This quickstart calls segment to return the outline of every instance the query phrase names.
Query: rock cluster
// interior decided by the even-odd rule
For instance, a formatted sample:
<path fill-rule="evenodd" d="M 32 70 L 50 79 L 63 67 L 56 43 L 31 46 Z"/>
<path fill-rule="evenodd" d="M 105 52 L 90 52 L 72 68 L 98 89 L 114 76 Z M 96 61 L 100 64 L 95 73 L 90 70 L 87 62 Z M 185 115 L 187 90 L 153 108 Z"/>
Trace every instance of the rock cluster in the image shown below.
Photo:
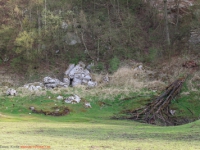
<path fill-rule="evenodd" d="M 7 95 L 16 96 L 17 95 L 17 91 L 13 89 L 9 88 L 6 92 Z"/>
<path fill-rule="evenodd" d="M 69 85 L 69 84 L 67 81 L 66 83 L 62 82 L 58 79 L 49 77 L 45 77 L 43 80 L 44 86 L 47 88 L 54 88 L 59 86 L 68 87 Z"/>
<path fill-rule="evenodd" d="M 97 82 L 92 81 L 92 80 L 89 70 L 85 68 L 87 67 L 85 65 L 83 62 L 79 62 L 76 66 L 74 64 L 70 64 L 68 68 L 65 72 L 65 76 L 64 77 L 63 82 L 67 82 L 70 81 L 70 85 L 73 87 L 77 86 L 78 85 L 87 85 L 89 87 L 93 87 L 97 86 Z"/>
<path fill-rule="evenodd" d="M 93 87 L 97 86 L 97 82 L 92 81 L 92 79 L 89 70 L 88 70 L 83 62 L 79 62 L 77 65 L 73 64 L 70 64 L 68 68 L 65 72 L 64 75 L 63 82 L 55 78 L 47 77 L 44 78 L 43 83 L 44 81 L 44 86 L 47 88 L 63 87 L 67 87 L 70 86 L 74 87 L 78 85 L 87 85 L 89 87 Z"/>
<path fill-rule="evenodd" d="M 43 83 L 39 82 L 36 82 L 34 83 L 25 84 L 24 87 L 25 88 L 31 91 L 37 91 L 42 90 L 43 86 L 44 88 Z"/>
<path fill-rule="evenodd" d="M 77 95 L 72 95 L 74 96 L 70 96 L 64 100 L 67 104 L 68 103 L 75 104 L 80 102 L 81 100 L 81 98 Z"/>

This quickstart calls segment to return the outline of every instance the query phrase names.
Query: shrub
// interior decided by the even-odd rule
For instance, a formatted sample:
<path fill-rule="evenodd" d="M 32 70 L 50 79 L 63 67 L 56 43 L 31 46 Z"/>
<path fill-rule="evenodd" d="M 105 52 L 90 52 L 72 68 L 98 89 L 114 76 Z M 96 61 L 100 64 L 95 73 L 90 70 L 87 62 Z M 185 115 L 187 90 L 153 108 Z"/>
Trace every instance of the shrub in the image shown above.
<path fill-rule="evenodd" d="M 117 71 L 118 67 L 119 69 L 120 59 L 119 61 L 118 57 L 114 56 L 110 61 L 109 66 L 110 66 L 109 71 L 112 73 L 116 71 Z"/>

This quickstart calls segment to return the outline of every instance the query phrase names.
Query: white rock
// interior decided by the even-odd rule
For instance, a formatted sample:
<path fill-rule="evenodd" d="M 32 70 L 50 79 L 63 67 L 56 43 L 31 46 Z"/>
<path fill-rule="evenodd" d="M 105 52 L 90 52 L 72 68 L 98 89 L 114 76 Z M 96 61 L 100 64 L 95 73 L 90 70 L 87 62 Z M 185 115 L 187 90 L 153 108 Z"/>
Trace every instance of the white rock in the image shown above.
<path fill-rule="evenodd" d="M 90 103 L 89 102 L 85 102 L 84 106 L 87 108 L 92 108 Z"/>
<path fill-rule="evenodd" d="M 75 73 L 74 76 L 74 78 L 78 79 L 82 79 L 82 74 L 80 73 Z"/>
<path fill-rule="evenodd" d="M 74 78 L 72 83 L 72 87 L 74 87 L 78 85 L 81 85 L 82 81 L 81 79 L 75 78 Z"/>
<path fill-rule="evenodd" d="M 68 97 L 65 101 L 67 103 L 73 103 L 71 102 L 75 100 L 74 96 L 72 96 Z"/>
<path fill-rule="evenodd" d="M 6 92 L 7 95 L 16 96 L 17 95 L 17 91 L 13 89 L 9 88 Z"/>
<path fill-rule="evenodd" d="M 29 88 L 29 84 L 25 84 L 24 87 L 24 88 L 28 89 Z"/>
<path fill-rule="evenodd" d="M 81 98 L 79 96 L 75 95 L 69 97 L 64 101 L 67 103 L 75 104 L 80 102 L 81 100 Z"/>
<path fill-rule="evenodd" d="M 45 87 L 48 88 L 54 88 L 58 86 L 68 87 L 68 83 L 61 82 L 61 81 L 55 78 L 47 77 L 46 77 L 43 79 Z"/>
<path fill-rule="evenodd" d="M 139 70 L 142 70 L 143 68 L 142 64 L 141 66 L 140 64 L 138 67 Z"/>
<path fill-rule="evenodd" d="M 67 75 L 69 75 L 70 71 L 76 66 L 74 64 L 70 64 L 68 68 L 65 72 L 64 74 Z"/>
<path fill-rule="evenodd" d="M 97 86 L 97 82 L 89 81 L 88 83 L 88 87 L 93 87 Z"/>
<path fill-rule="evenodd" d="M 83 70 L 82 64 L 80 64 L 76 65 L 71 71 L 70 70 L 69 77 L 73 79 L 75 74 L 82 74 L 84 69 Z"/>
<path fill-rule="evenodd" d="M 81 78 L 84 80 L 90 81 L 91 80 L 91 76 L 89 74 L 83 77 Z"/>
<path fill-rule="evenodd" d="M 42 90 L 42 87 L 40 86 L 36 86 L 37 91 L 38 90 Z"/>
<path fill-rule="evenodd" d="M 79 97 L 80 96 L 74 95 L 75 100 L 78 104 L 81 100 L 81 98 Z"/>
<path fill-rule="evenodd" d="M 89 70 L 85 69 L 83 71 L 84 76 L 85 75 L 89 75 L 90 74 Z"/>
<path fill-rule="evenodd" d="M 82 82 L 82 84 L 87 84 L 88 82 L 88 80 L 83 79 Z"/>
<path fill-rule="evenodd" d="M 63 100 L 63 96 L 60 96 L 60 94 L 57 98 L 57 100 Z"/>
<path fill-rule="evenodd" d="M 171 115 L 174 115 L 176 111 L 177 110 L 170 110 Z"/>
<path fill-rule="evenodd" d="M 109 82 L 109 78 L 107 73 L 103 78 L 103 82 Z"/>
<path fill-rule="evenodd" d="M 36 109 L 32 106 L 30 107 L 29 107 L 32 111 Z"/>

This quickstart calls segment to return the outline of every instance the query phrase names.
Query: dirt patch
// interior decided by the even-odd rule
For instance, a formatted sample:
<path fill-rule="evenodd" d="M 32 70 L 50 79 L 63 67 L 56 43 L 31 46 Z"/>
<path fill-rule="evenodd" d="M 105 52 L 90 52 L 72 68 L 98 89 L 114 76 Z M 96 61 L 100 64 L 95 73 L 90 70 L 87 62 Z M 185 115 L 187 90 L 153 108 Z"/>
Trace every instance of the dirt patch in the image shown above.
<path fill-rule="evenodd" d="M 48 111 L 44 110 L 40 109 L 42 110 L 35 109 L 37 108 L 32 109 L 33 114 L 34 113 L 47 115 L 54 116 L 61 116 L 68 115 L 70 113 L 70 109 L 67 107 L 60 107 L 56 106 L 58 107 L 52 107 L 52 111 Z M 29 109 L 31 109 L 30 107 Z"/>

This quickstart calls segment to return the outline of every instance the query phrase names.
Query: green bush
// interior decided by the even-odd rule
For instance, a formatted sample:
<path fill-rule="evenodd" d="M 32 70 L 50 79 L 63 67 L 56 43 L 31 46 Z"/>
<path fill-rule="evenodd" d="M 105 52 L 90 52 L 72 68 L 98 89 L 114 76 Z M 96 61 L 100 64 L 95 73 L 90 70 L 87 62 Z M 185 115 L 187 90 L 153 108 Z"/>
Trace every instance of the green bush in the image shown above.
<path fill-rule="evenodd" d="M 145 60 L 148 62 L 154 62 L 158 56 L 158 49 L 153 47 L 149 49 L 149 53 L 146 57 Z"/>
<path fill-rule="evenodd" d="M 110 67 L 109 66 L 109 71 L 112 73 L 116 71 L 119 67 L 120 61 L 118 57 L 114 56 L 110 61 L 109 65 Z"/>

